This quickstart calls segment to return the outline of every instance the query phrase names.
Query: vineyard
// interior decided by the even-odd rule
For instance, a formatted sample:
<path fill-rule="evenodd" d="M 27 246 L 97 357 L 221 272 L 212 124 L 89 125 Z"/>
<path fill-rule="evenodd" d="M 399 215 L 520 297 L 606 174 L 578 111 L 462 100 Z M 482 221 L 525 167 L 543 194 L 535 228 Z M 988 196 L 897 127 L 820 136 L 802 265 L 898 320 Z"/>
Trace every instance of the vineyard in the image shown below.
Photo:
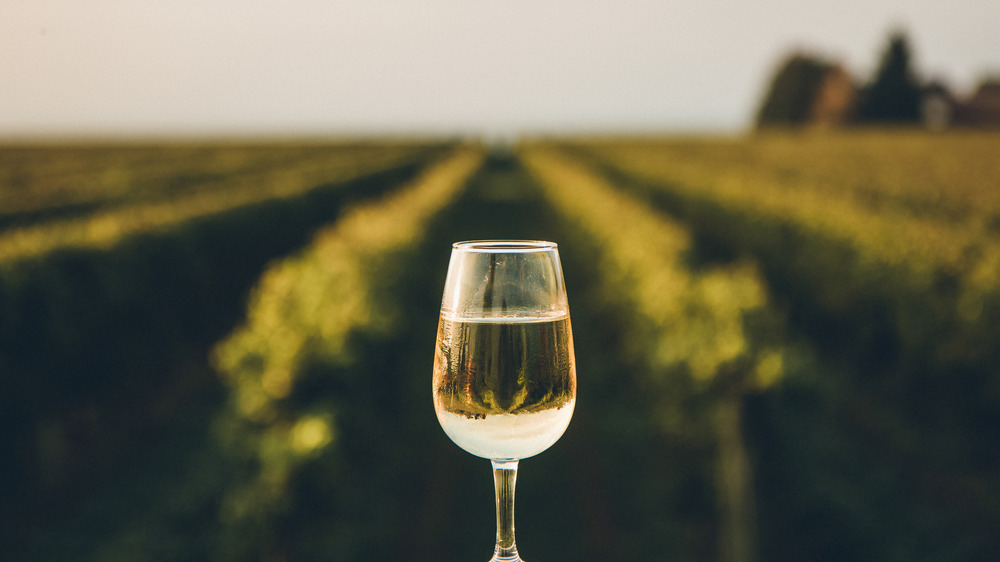
<path fill-rule="evenodd" d="M 1000 135 L 861 130 L 834 134 L 770 133 L 738 138 L 574 138 L 524 141 L 513 147 L 451 142 L 225 143 L 100 146 L 5 146 L 0 149 L 0 421 L 0 558 L 19 560 L 465 560 L 488 556 L 493 544 L 493 489 L 489 464 L 452 445 L 434 418 L 430 382 L 438 309 L 452 241 L 511 237 L 552 240 L 560 244 L 576 340 L 579 396 L 570 429 L 550 450 L 522 462 L 517 504 L 518 543 L 529 560 L 988 560 L 1000 542 L 1000 204 Z"/>

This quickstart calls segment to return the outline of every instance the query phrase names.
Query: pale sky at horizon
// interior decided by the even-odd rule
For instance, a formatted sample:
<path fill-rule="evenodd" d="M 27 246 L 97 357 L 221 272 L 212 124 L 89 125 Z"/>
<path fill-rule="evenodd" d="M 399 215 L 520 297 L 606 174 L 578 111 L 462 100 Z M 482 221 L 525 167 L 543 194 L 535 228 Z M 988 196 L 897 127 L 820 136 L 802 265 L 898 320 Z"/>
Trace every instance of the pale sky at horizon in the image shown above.
<path fill-rule="evenodd" d="M 405 133 L 506 135 L 518 132 L 630 131 L 737 132 L 748 127 L 767 82 L 780 60 L 800 48 L 843 63 L 859 80 L 870 77 L 892 29 L 903 28 L 910 39 L 915 67 L 922 77 L 941 77 L 961 93 L 970 90 L 984 75 L 1000 73 L 1000 2 L 993 0 L 849 0 L 802 2 L 798 0 L 708 0 L 687 3 L 647 0 L 513 0 L 493 4 L 480 0 L 173 0 L 167 3 L 144 0 L 7 0 L 0 8 L 0 137 L 51 135 L 325 135 Z"/>

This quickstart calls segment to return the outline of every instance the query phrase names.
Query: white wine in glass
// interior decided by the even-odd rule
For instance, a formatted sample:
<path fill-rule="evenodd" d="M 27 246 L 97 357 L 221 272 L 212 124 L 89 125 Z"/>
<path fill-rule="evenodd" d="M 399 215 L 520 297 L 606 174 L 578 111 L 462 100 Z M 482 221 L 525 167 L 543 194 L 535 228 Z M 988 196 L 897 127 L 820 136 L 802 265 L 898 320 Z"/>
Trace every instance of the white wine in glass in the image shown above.
<path fill-rule="evenodd" d="M 576 394 L 575 361 L 569 311 L 557 246 L 549 241 L 487 240 L 454 243 L 442 301 L 433 372 L 433 397 L 437 417 L 447 436 L 468 453 L 491 460 L 496 482 L 497 535 L 493 561 L 519 561 L 514 535 L 513 506 L 518 461 L 546 450 L 560 438 L 573 416 Z"/>

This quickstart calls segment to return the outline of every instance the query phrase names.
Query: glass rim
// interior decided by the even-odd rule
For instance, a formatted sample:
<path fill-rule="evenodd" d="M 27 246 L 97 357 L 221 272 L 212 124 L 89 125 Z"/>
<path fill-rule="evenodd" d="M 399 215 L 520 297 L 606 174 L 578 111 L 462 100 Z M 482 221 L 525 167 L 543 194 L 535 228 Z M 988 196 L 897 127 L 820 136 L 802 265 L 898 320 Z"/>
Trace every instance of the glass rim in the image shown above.
<path fill-rule="evenodd" d="M 557 249 L 557 244 L 553 242 L 540 240 L 495 239 L 486 239 L 482 240 L 470 240 L 455 242 L 452 246 L 454 250 L 484 253 L 506 253 L 527 252 L 551 250 Z"/>

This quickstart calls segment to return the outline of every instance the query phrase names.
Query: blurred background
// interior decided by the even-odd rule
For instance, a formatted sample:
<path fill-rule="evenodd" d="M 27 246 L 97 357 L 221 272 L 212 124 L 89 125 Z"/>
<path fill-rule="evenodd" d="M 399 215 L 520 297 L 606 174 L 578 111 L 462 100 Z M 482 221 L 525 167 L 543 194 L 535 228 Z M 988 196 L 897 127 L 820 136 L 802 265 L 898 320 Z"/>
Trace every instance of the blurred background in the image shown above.
<path fill-rule="evenodd" d="M 580 400 L 570 429 L 550 450 L 521 463 L 517 505 L 518 543 L 529 560 L 986 560 L 1000 545 L 1000 143 L 1000 10 L 988 0 L 827 2 L 515 2 L 498 6 L 449 0 L 349 2 L 9 2 L 0 12 L 0 299 L 0 558 L 14 560 L 466 560 L 490 556 L 496 527 L 489 465 L 451 444 L 434 417 L 429 387 L 438 307 L 452 241 L 482 238 L 550 239 L 560 243 L 577 343 Z"/>
<path fill-rule="evenodd" d="M 896 29 L 908 33 L 914 72 L 921 82 L 939 81 L 965 99 L 985 77 L 996 73 L 998 13 L 988 0 L 961 0 L 945 8 L 934 2 L 893 0 L 799 3 L 773 0 L 751 5 L 728 0 L 694 3 L 658 2 L 653 0 L 512 2 L 501 7 L 445 0 L 353 2 L 300 2 L 293 6 L 268 0 L 183 2 L 169 6 L 101 0 L 83 5 L 48 2 L 13 2 L 3 7 L 4 88 L 0 116 L 3 136 L 23 136 L 298 135 L 330 136 L 354 133 L 508 135 L 545 132 L 742 132 L 751 126 L 769 76 L 786 56 L 798 50 L 839 65 L 861 84 L 869 81 L 876 71 L 889 34 Z"/>

